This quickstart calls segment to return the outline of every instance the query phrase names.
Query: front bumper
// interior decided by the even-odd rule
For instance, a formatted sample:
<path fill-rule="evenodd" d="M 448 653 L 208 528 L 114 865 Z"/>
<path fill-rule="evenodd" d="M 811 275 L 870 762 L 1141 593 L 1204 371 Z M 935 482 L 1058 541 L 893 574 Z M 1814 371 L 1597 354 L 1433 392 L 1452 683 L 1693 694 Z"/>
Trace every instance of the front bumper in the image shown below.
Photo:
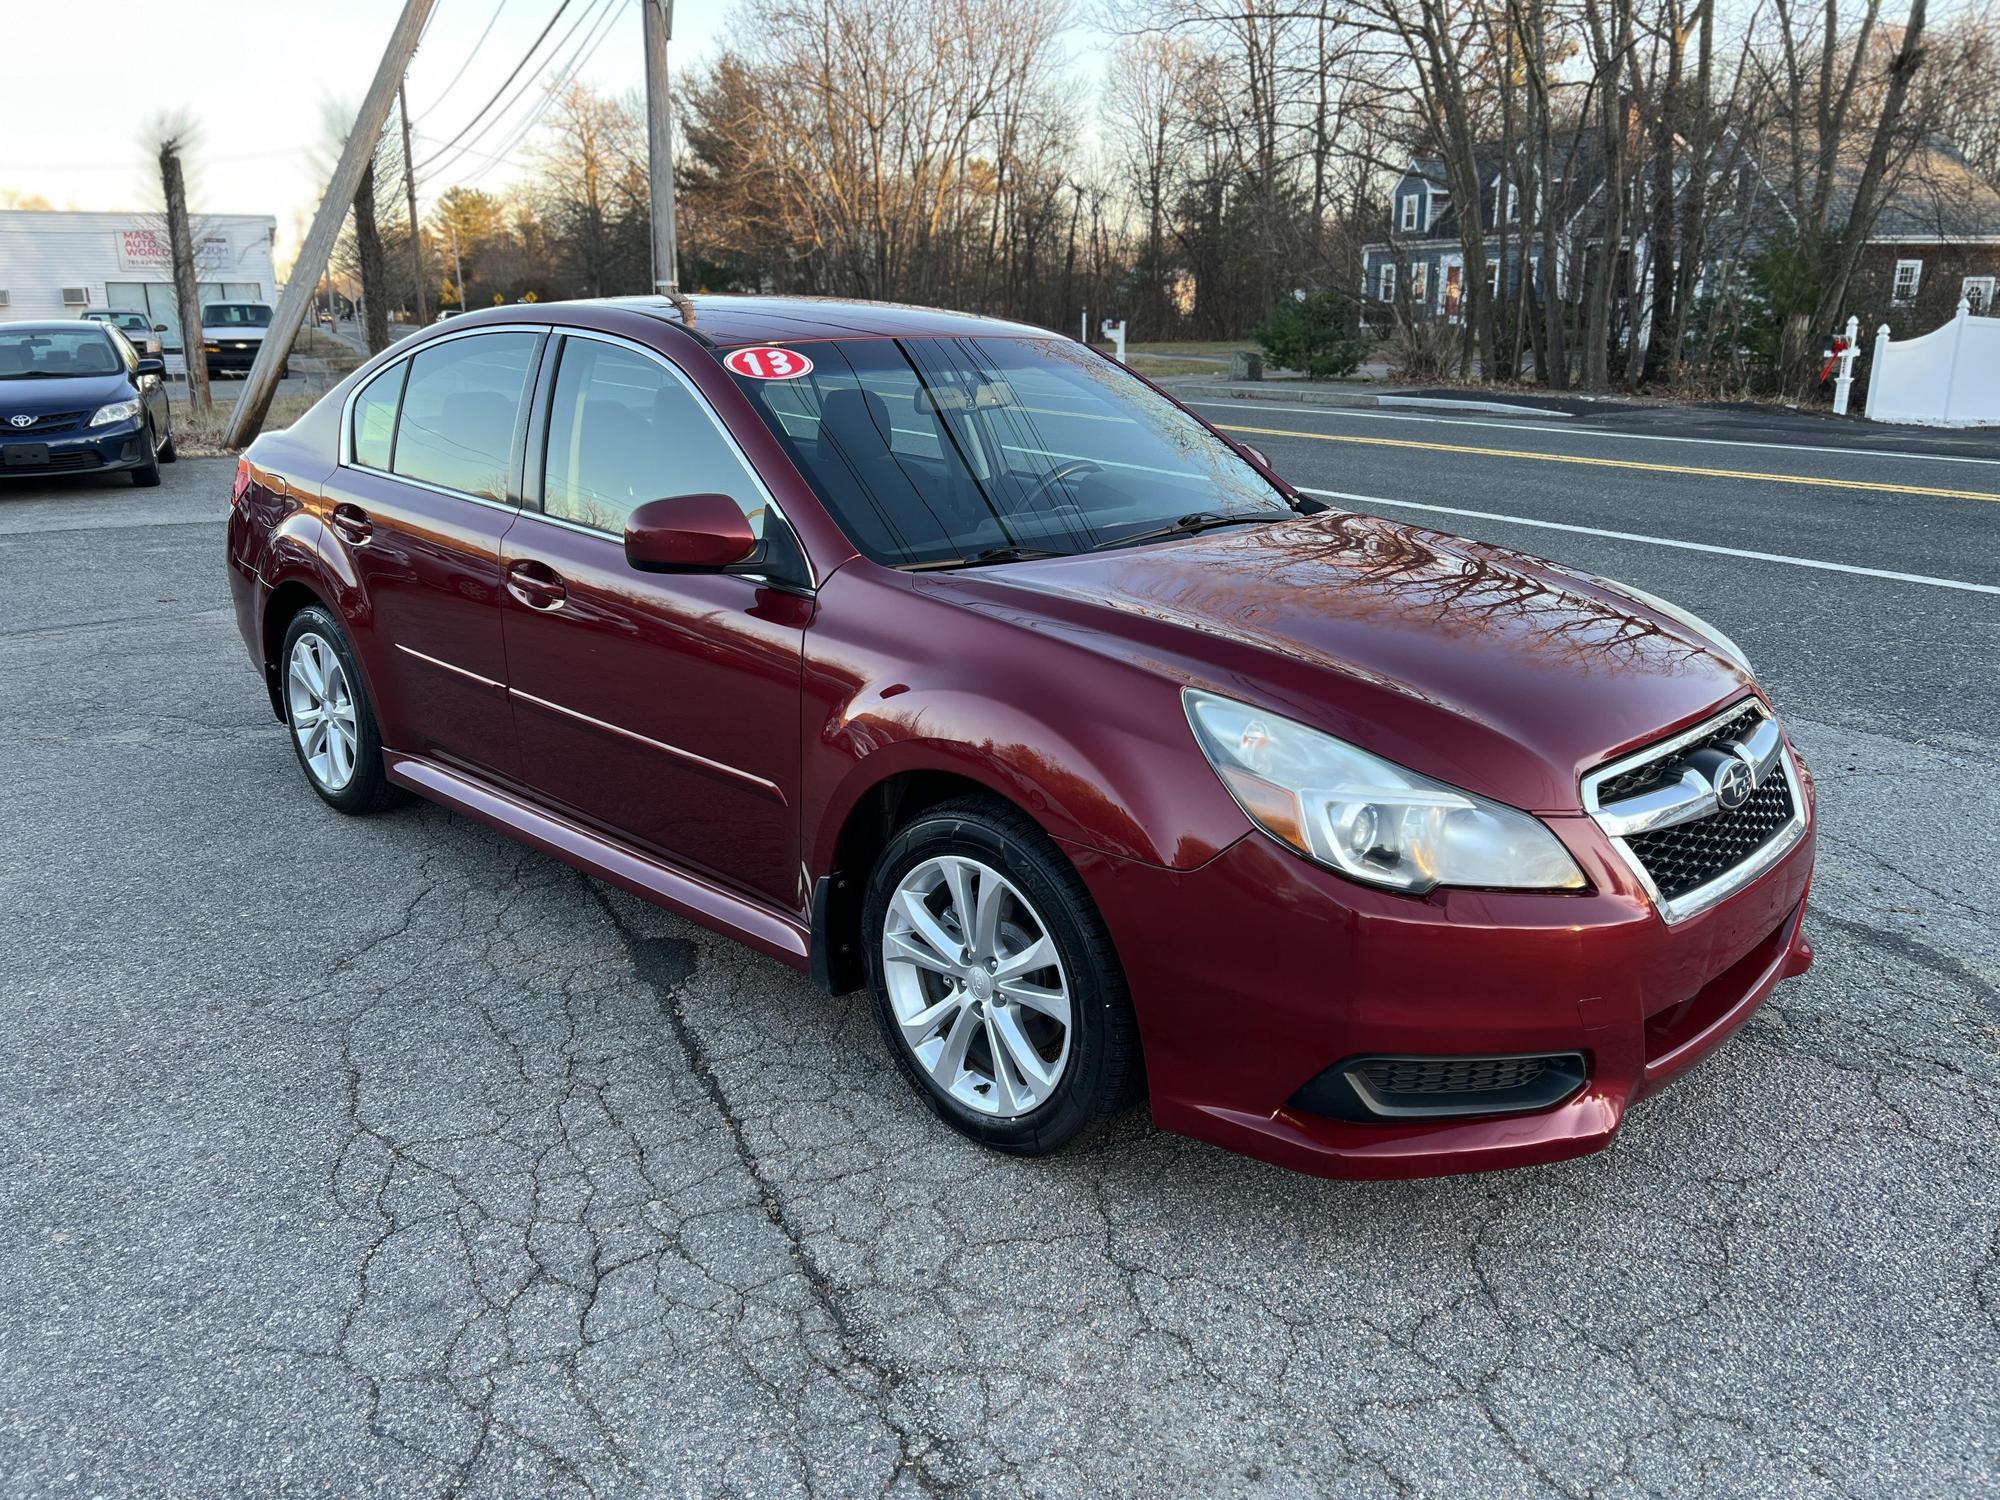
<path fill-rule="evenodd" d="M 242 347 L 226 344 L 214 350 L 205 350 L 206 367 L 210 372 L 237 371 L 247 372 L 253 365 L 262 346 L 253 343 Z"/>
<path fill-rule="evenodd" d="M 1442 890 L 1421 901 L 1364 888 L 1308 863 L 1253 832 L 1196 870 L 1172 871 L 1075 848 L 1069 851 L 1103 912 L 1125 967 L 1137 1009 L 1155 1118 L 1161 1126 L 1309 1174 L 1350 1178 L 1404 1178 L 1548 1163 L 1603 1148 L 1631 1106 L 1719 1047 L 1784 977 L 1804 972 L 1813 955 L 1801 929 L 1814 852 L 1810 776 L 1799 767 L 1810 818 L 1803 838 L 1772 868 L 1710 909 L 1669 927 L 1589 818 L 1549 819 L 1591 881 L 1586 894 Z M 1584 1056 L 1585 1083 L 1554 1106 L 1529 1112 L 1440 1119 L 1343 1119 L 1301 1108 L 1300 1093 L 1334 1064 L 1359 1056 L 1495 1056 L 1573 1053 Z"/>
<path fill-rule="evenodd" d="M 48 477 L 63 474 L 113 472 L 141 467 L 149 458 L 145 428 L 135 419 L 97 429 L 81 428 L 45 436 L 11 435 L 0 427 L 0 479 Z"/>

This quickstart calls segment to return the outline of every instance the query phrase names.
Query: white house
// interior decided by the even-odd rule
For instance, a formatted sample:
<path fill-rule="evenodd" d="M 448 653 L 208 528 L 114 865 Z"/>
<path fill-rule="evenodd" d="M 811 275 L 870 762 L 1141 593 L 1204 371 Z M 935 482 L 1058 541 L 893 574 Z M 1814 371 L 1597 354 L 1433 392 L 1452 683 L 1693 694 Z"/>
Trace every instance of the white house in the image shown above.
<path fill-rule="evenodd" d="M 154 323 L 166 325 L 163 347 L 177 355 L 182 346 L 164 214 L 0 210 L 0 322 L 75 317 L 90 307 L 145 311 Z M 278 288 L 271 255 L 277 220 L 269 215 L 201 215 L 192 218 L 201 300 L 276 300 Z"/>

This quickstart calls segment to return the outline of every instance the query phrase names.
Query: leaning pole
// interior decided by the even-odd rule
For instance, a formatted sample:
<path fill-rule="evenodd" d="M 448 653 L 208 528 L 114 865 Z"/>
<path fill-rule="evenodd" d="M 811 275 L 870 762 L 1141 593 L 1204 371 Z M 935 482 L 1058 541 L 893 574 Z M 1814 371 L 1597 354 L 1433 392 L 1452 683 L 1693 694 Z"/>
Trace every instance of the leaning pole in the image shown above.
<path fill-rule="evenodd" d="M 371 160 L 399 86 L 435 0 L 407 0 L 358 113 L 277 306 L 271 326 L 252 365 L 226 431 L 225 444 L 234 449 L 247 445 L 260 432 L 277 385 L 278 375 L 302 324 L 312 295 L 327 264 L 364 169 Z"/>

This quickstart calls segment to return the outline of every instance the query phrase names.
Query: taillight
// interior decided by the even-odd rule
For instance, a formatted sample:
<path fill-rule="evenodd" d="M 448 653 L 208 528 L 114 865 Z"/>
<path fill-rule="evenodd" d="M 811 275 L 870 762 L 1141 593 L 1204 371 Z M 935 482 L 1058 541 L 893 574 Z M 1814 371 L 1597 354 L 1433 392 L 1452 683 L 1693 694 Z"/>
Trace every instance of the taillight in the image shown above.
<path fill-rule="evenodd" d="M 252 467 L 248 459 L 240 459 L 231 491 L 231 505 L 233 509 L 242 509 L 246 502 L 252 476 Z"/>

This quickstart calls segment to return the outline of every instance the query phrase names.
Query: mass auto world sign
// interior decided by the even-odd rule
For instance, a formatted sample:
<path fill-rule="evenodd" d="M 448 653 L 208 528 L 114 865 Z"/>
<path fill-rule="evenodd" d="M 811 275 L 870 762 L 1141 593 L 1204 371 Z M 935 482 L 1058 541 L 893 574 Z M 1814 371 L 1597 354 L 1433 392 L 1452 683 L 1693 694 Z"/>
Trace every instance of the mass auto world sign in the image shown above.
<path fill-rule="evenodd" d="M 171 266 L 171 250 L 168 235 L 160 227 L 124 228 L 116 232 L 119 267 L 123 270 L 168 271 Z M 198 241 L 194 246 L 197 269 L 212 271 L 229 269 L 231 258 L 228 242 L 220 236 L 208 236 Z"/>

